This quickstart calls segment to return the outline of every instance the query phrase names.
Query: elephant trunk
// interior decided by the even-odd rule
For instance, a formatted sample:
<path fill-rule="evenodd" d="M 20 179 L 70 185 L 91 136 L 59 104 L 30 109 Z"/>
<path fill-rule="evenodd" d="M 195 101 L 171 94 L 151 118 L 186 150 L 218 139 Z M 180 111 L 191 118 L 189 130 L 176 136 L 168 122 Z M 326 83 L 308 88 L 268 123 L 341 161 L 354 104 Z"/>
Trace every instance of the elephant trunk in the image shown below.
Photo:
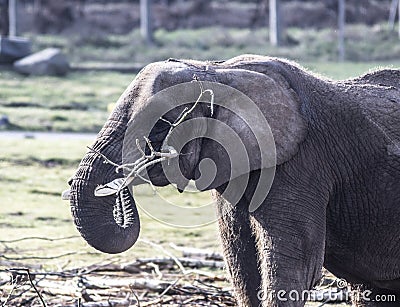
<path fill-rule="evenodd" d="M 71 185 L 70 199 L 71 209 L 75 224 L 84 239 L 93 247 L 100 251 L 111 254 L 123 252 L 130 248 L 136 241 L 138 237 L 140 229 L 140 224 L 137 209 L 134 200 L 127 187 L 115 195 L 99 197 L 94 195 L 95 188 L 99 185 L 109 182 L 117 178 L 123 176 L 116 173 L 114 167 L 109 164 L 104 164 L 104 159 L 94 152 L 88 152 L 84 157 L 81 162 L 77 172 L 73 178 Z M 93 148 L 115 162 L 121 162 L 121 151 L 123 132 L 117 133 L 122 135 L 119 137 L 115 137 L 115 129 L 113 137 L 100 135 Z M 107 132 L 106 127 L 102 132 Z"/>

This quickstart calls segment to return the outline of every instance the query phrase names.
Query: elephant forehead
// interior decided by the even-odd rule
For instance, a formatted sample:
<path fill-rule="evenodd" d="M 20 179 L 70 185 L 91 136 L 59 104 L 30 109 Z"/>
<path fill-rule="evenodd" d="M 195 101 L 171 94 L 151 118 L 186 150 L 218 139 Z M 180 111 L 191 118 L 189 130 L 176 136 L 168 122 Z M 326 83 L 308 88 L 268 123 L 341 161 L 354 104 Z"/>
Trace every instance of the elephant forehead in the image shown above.
<path fill-rule="evenodd" d="M 184 63 L 176 62 L 158 62 L 147 65 L 139 74 L 130 86 L 132 88 L 129 92 L 137 91 L 135 102 L 133 106 L 133 111 L 138 111 L 144 108 L 148 102 L 149 99 L 156 94 L 166 89 L 176 85 L 193 81 L 195 76 L 198 76 L 200 81 L 213 81 L 213 76 L 206 69 L 206 65 L 198 67 L 194 65 L 190 66 Z M 179 99 L 179 96 L 175 91 L 170 99 Z M 195 63 L 199 65 L 200 61 Z"/>

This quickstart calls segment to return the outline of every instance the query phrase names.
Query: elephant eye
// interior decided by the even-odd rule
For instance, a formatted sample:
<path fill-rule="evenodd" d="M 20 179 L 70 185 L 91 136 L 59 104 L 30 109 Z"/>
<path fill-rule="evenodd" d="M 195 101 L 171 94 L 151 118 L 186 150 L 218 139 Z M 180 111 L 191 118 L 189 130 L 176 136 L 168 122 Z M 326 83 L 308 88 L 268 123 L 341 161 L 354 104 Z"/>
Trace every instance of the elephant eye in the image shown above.
<path fill-rule="evenodd" d="M 150 137 L 153 133 L 154 135 L 161 134 L 167 132 L 170 128 L 170 124 L 163 120 L 159 119 L 154 126 L 150 133 Z"/>
<path fill-rule="evenodd" d="M 189 110 L 192 104 L 186 104 L 177 107 L 169 111 L 162 116 L 156 123 L 151 130 L 148 137 L 154 149 L 158 152 L 161 148 L 162 144 L 171 128 L 171 126 L 178 122 L 184 113 Z M 193 115 L 187 114 L 184 119 L 188 119 Z M 145 151 L 147 153 L 151 152 L 147 145 Z"/>
<path fill-rule="evenodd" d="M 162 120 L 158 120 L 156 124 L 153 127 L 148 137 L 153 147 L 156 151 L 160 151 L 163 142 L 170 128 L 170 125 L 166 122 Z M 148 146 L 146 144 L 145 150 L 146 154 L 150 154 L 150 150 Z"/>

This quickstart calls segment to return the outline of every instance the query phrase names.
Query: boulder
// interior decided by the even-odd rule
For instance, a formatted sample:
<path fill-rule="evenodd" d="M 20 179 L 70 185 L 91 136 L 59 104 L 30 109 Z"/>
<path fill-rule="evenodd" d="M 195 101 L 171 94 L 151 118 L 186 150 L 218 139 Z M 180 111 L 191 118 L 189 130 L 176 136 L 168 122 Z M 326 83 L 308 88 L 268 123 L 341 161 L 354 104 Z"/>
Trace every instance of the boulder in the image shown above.
<path fill-rule="evenodd" d="M 65 55 L 57 48 L 48 48 L 38 52 L 30 55 L 19 60 L 14 63 L 15 70 L 23 74 L 30 75 L 44 75 L 63 76 L 68 72 L 69 68 L 69 63 Z"/>
<path fill-rule="evenodd" d="M 28 39 L 17 37 L 4 37 L 0 36 L 0 63 L 5 64 L 10 64 L 17 60 L 27 56 L 31 53 L 31 43 Z"/>
<path fill-rule="evenodd" d="M 7 127 L 10 123 L 9 119 L 7 115 L 2 115 L 0 118 L 0 127 Z"/>

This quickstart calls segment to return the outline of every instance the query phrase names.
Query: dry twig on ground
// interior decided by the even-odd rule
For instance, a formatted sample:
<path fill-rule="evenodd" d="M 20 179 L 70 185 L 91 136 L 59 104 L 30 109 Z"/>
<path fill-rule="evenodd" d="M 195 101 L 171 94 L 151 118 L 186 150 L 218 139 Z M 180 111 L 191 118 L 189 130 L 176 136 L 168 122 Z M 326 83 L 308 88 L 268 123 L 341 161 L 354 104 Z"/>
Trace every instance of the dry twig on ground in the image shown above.
<path fill-rule="evenodd" d="M 232 294 L 232 290 L 223 270 L 223 262 L 218 254 L 202 250 L 172 245 L 174 249 L 182 253 L 182 257 L 174 255 L 164 247 L 153 242 L 143 241 L 158 253 L 161 251 L 165 256 L 157 257 L 140 258 L 125 264 L 119 260 L 113 259 L 83 267 L 53 272 L 44 271 L 40 265 L 34 268 L 14 263 L 12 267 L 6 265 L 6 269 L 0 271 L 0 306 L 75 306 L 90 307 L 115 306 L 236 306 Z M 326 287 L 321 287 L 321 296 L 324 301 L 324 294 L 341 290 L 333 286 L 332 279 L 327 279 Z M 339 301 L 345 296 L 337 295 Z"/>

